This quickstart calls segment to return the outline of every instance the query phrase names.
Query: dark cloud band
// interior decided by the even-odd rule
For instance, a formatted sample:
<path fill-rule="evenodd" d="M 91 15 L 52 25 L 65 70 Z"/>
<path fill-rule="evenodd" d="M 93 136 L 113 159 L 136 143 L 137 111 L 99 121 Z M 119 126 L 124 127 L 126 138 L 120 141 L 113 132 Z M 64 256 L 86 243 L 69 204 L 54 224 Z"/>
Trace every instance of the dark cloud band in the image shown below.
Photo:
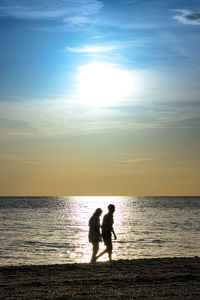
<path fill-rule="evenodd" d="M 198 11 L 194 12 L 196 11 L 182 10 L 177 10 L 175 11 L 179 13 L 179 14 L 174 16 L 173 18 L 177 20 L 179 22 L 183 24 L 196 25 L 200 25 L 200 12 Z"/>

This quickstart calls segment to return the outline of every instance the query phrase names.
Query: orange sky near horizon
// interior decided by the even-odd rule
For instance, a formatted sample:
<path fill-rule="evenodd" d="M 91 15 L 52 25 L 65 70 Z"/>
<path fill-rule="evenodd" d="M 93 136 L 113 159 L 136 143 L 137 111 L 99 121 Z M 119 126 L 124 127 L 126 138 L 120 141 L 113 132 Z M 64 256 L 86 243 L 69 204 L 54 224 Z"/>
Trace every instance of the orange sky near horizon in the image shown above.
<path fill-rule="evenodd" d="M 17 195 L 21 196 L 40 195 L 50 196 L 89 195 L 200 195 L 199 179 L 200 169 L 198 165 L 198 147 L 194 148 L 194 137 L 190 135 L 181 135 L 179 130 L 151 128 L 150 129 L 136 128 L 127 129 L 121 128 L 104 129 L 94 132 L 74 133 L 70 136 L 51 136 L 41 137 L 37 131 L 34 136 L 7 137 L 2 144 L 6 155 L 0 155 L 0 195 Z"/>

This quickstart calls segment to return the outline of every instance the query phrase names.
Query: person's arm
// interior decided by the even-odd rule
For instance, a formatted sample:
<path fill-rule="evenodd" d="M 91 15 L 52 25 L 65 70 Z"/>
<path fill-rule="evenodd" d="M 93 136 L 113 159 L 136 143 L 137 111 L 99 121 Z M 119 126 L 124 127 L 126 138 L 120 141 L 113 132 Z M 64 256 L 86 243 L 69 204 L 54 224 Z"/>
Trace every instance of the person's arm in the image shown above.
<path fill-rule="evenodd" d="M 94 222 L 94 231 L 95 231 L 100 234 L 100 226 L 99 221 L 97 217 L 95 217 Z"/>
<path fill-rule="evenodd" d="M 112 226 L 112 231 L 111 232 L 113 233 L 115 241 L 117 238 L 117 237 L 113 228 Z"/>

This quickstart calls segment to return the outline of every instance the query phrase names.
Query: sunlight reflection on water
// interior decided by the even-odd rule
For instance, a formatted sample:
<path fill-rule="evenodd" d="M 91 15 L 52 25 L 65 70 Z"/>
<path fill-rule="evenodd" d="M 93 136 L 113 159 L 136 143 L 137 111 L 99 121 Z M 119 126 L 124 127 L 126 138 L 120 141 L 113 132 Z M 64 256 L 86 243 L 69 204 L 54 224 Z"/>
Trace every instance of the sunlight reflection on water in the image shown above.
<path fill-rule="evenodd" d="M 117 235 L 117 241 L 113 241 L 113 259 L 126 259 L 156 257 L 191 256 L 199 255 L 199 251 L 200 243 L 199 239 L 200 221 L 200 197 L 148 197 L 48 197 L 6 198 L 0 197 L 0 224 L 1 228 L 0 245 L 0 265 L 69 263 L 74 262 L 90 262 L 92 246 L 88 241 L 88 222 L 95 209 L 99 207 L 103 210 L 101 222 L 105 213 L 107 213 L 107 206 L 112 203 L 116 208 L 114 215 L 114 228 Z M 99 260 L 108 260 L 107 254 Z M 104 244 L 100 242 L 100 250 L 104 249 Z"/>
<path fill-rule="evenodd" d="M 70 253 L 70 258 L 79 262 L 83 262 L 90 261 L 92 245 L 88 241 L 88 222 L 93 213 L 96 209 L 96 208 L 100 207 L 103 211 L 101 218 L 101 223 L 104 214 L 108 211 L 107 206 L 112 203 L 116 206 L 116 210 L 114 216 L 114 227 L 117 233 L 120 235 L 121 229 L 121 223 L 122 225 L 121 219 L 123 208 L 124 203 L 121 197 L 90 197 L 84 196 L 86 197 L 72 197 L 71 200 L 74 213 L 72 215 L 72 223 L 76 225 L 77 229 L 78 238 L 76 241 L 76 246 L 74 252 Z M 99 261 L 107 260 L 107 256 L 105 254 Z M 103 250 L 105 247 L 103 243 L 100 243 L 100 250 Z M 66 215 L 69 208 L 66 202 L 66 210 L 64 215 Z M 115 258 L 115 255 L 112 256 Z"/>
<path fill-rule="evenodd" d="M 165 202 L 163 208 L 155 198 L 123 197 L 72 197 L 66 204 L 65 214 L 69 208 L 69 203 L 71 203 L 73 211 L 70 214 L 73 221 L 69 222 L 77 227 L 71 232 L 71 236 L 77 237 L 74 243 L 74 251 L 70 253 L 70 260 L 74 260 L 78 262 L 88 262 L 90 259 L 92 246 L 88 241 L 88 221 L 96 208 L 100 207 L 104 210 L 100 221 L 107 212 L 107 206 L 111 203 L 115 205 L 116 209 L 114 216 L 114 228 L 118 238 L 117 241 L 113 241 L 114 248 L 113 253 L 113 259 L 130 258 L 154 257 L 167 256 L 179 256 L 183 255 L 185 250 L 184 244 L 189 244 L 192 240 L 196 245 L 197 250 L 199 243 L 197 240 L 196 232 L 182 233 L 185 224 L 190 212 L 189 209 L 185 215 L 174 207 L 164 207 L 168 204 Z M 104 244 L 100 242 L 100 251 L 105 248 Z M 107 260 L 107 255 L 104 255 L 100 260 Z M 187 250 L 187 255 L 192 255 L 191 251 Z M 170 222 L 175 223 L 175 225 L 170 226 Z M 192 217 L 189 223 L 191 228 Z M 193 244 L 193 254 L 195 251 Z M 191 235 L 193 233 L 193 241 Z"/>

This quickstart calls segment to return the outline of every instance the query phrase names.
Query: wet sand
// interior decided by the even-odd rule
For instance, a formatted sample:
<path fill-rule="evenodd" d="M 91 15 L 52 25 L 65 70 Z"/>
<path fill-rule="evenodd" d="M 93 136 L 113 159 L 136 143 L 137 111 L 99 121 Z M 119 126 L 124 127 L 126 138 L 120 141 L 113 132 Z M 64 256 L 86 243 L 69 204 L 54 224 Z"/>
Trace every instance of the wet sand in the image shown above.
<path fill-rule="evenodd" d="M 22 266 L 0 267 L 0 299 L 92 299 L 171 299 L 179 299 L 183 300 L 188 299 L 200 299 L 200 257 L 192 258 L 172 258 L 150 259 L 125 260 L 113 261 L 112 263 L 106 262 L 99 262 L 95 264 L 76 264 L 54 265 L 36 266 L 38 265 L 26 266 Z"/>

